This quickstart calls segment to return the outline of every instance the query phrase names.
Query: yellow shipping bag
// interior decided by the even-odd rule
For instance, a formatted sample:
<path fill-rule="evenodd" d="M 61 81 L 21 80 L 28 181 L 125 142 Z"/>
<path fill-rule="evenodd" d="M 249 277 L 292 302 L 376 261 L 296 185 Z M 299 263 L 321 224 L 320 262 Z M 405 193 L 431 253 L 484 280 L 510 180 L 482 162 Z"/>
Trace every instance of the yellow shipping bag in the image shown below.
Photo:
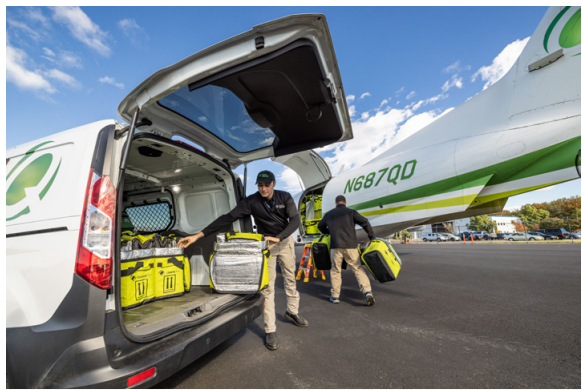
<path fill-rule="evenodd" d="M 243 233 L 236 231 L 232 231 L 228 233 L 226 233 L 226 241 L 239 240 L 260 241 L 264 241 L 264 238 L 262 234 L 250 233 Z"/>
<path fill-rule="evenodd" d="M 140 260 L 133 260 L 121 261 L 121 276 L 120 281 L 121 304 L 123 309 L 135 307 L 155 299 L 154 264 L 154 259 L 142 259 Z"/>
<path fill-rule="evenodd" d="M 401 268 L 401 261 L 400 259 L 390 244 L 385 242 L 386 241 L 376 239 L 372 241 L 363 253 L 361 259 L 368 268 L 376 280 L 382 283 L 395 280 L 397 277 Z"/>
<path fill-rule="evenodd" d="M 310 234 L 311 235 L 316 234 L 320 234 L 322 233 L 318 230 L 317 226 L 320 220 L 321 219 L 314 219 L 310 220 L 306 220 L 305 225 L 306 230 L 306 234 Z"/>
<path fill-rule="evenodd" d="M 330 270 L 331 268 L 330 235 L 321 235 L 312 242 L 311 247 L 311 251 L 313 263 L 317 270 Z"/>
<path fill-rule="evenodd" d="M 174 257 L 167 258 L 157 258 L 153 259 L 155 262 L 155 293 L 156 299 L 173 297 L 182 295 L 185 291 L 184 286 L 184 262 Z"/>

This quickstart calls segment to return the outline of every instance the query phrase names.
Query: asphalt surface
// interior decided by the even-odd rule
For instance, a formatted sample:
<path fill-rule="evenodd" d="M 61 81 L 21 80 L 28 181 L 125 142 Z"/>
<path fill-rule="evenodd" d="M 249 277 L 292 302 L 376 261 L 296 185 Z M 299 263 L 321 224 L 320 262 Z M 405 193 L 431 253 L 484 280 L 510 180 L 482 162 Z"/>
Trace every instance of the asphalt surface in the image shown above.
<path fill-rule="evenodd" d="M 298 328 L 285 319 L 285 296 L 280 272 L 276 281 L 277 333 L 281 347 L 271 352 L 264 347 L 262 317 L 197 361 L 155 387 L 162 388 L 581 388 L 581 245 L 552 244 L 522 245 L 394 245 L 404 264 L 397 281 L 383 284 L 371 280 L 377 305 L 367 307 L 350 270 L 343 271 L 343 284 L 340 305 L 329 303 L 330 278 L 326 270 L 327 281 L 310 278 L 309 283 L 297 282 L 301 296 L 300 311 L 309 321 L 309 328 Z M 298 261 L 303 247 L 296 247 Z"/>

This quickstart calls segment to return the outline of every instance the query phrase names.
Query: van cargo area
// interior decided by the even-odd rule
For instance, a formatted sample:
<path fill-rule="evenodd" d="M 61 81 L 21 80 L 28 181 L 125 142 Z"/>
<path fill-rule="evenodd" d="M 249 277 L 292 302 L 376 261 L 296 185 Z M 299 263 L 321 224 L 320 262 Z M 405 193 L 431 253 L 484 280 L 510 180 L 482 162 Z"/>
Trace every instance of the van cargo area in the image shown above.
<path fill-rule="evenodd" d="M 153 135 L 142 133 L 134 137 L 131 146 L 123 184 L 121 230 L 119 237 L 125 234 L 149 237 L 154 233 L 163 238 L 171 237 L 175 239 L 173 246 L 181 238 L 198 232 L 219 216 L 227 213 L 234 207 L 241 192 L 240 183 L 222 163 L 188 145 Z M 208 263 L 215 244 L 216 233 L 200 240 L 183 250 L 184 262 L 188 262 L 184 272 L 189 272 L 189 290 L 166 296 L 158 296 L 123 308 L 123 320 L 126 328 L 133 336 L 151 336 L 174 328 L 194 325 L 206 320 L 248 297 L 247 295 L 224 294 L 215 293 L 209 286 Z M 127 293 L 118 277 L 116 282 L 121 284 L 121 301 Z M 152 269 L 159 259 L 152 258 Z M 240 230 L 238 220 L 233 228 Z M 162 272 L 156 267 L 156 278 Z M 118 267 L 122 278 L 125 271 Z"/>

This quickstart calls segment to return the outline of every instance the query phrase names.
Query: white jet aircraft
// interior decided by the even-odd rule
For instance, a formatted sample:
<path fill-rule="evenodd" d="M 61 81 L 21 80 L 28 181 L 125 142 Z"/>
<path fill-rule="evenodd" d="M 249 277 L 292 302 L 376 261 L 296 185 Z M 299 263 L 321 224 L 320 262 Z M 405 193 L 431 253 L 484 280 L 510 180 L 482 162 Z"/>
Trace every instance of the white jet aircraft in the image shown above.
<path fill-rule="evenodd" d="M 575 179 L 580 178 L 581 122 L 580 7 L 550 7 L 513 67 L 496 83 L 363 166 L 333 178 L 325 161 L 311 150 L 272 159 L 290 167 L 299 174 L 307 189 L 295 199 L 299 207 L 307 205 L 306 215 L 299 233 L 304 242 L 316 236 L 307 234 L 305 221 L 317 219 L 307 195 L 322 195 L 322 213 L 333 208 L 336 195 L 345 195 L 348 205 L 369 219 L 377 236 L 384 237 L 405 228 L 501 211 L 509 197 Z M 364 231 L 358 228 L 359 238 L 364 239 Z"/>

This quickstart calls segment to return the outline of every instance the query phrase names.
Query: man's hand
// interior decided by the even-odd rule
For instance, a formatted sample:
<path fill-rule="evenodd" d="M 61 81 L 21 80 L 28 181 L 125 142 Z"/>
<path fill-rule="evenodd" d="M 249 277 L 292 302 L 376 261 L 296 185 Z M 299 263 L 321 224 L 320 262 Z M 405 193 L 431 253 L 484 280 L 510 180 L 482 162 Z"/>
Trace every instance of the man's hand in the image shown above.
<path fill-rule="evenodd" d="M 276 237 L 272 237 L 268 236 L 269 237 L 265 237 L 265 241 L 267 242 L 268 248 L 272 247 L 275 244 L 280 242 L 280 239 Z"/>
<path fill-rule="evenodd" d="M 185 248 L 197 241 L 199 239 L 205 236 L 204 235 L 201 231 L 200 233 L 182 238 L 178 243 L 178 247 Z"/>

